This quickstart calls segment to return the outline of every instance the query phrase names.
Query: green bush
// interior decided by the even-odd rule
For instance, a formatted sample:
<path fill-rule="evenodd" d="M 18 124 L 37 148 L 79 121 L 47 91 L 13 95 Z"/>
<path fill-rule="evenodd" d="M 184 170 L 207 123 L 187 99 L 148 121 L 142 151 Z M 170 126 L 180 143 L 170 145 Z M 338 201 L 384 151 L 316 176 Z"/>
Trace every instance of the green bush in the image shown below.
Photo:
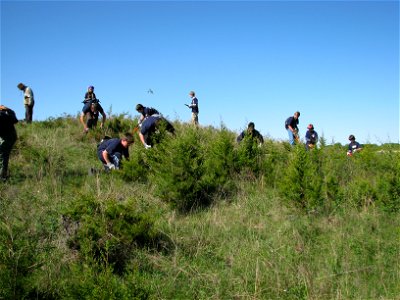
<path fill-rule="evenodd" d="M 261 145 L 259 145 L 258 141 L 249 136 L 245 136 L 236 149 L 236 168 L 237 172 L 246 174 L 251 177 L 257 177 L 260 173 L 262 169 L 263 150 Z"/>
<path fill-rule="evenodd" d="M 322 204 L 322 172 L 320 166 L 320 161 L 318 148 L 311 151 L 306 151 L 304 145 L 296 145 L 287 166 L 287 170 L 280 186 L 280 190 L 284 197 L 289 203 L 293 203 L 297 206 L 306 210 L 313 209 Z"/>
<path fill-rule="evenodd" d="M 186 132 L 177 138 L 170 141 L 168 144 L 164 143 L 159 145 L 150 151 L 155 151 L 151 165 L 153 173 L 152 181 L 155 187 L 157 195 L 168 203 L 173 207 L 181 211 L 189 211 L 202 206 L 208 206 L 211 202 L 211 195 L 209 192 L 210 184 L 206 176 L 204 143 L 202 143 L 202 136 L 199 130 L 189 128 Z"/>
<path fill-rule="evenodd" d="M 152 247 L 156 245 L 159 237 L 154 225 L 154 219 L 149 214 L 137 212 L 132 203 L 124 203 L 113 200 L 101 201 L 92 196 L 83 195 L 72 202 L 70 206 L 64 213 L 64 220 L 67 228 L 72 224 L 78 224 L 75 232 L 68 242 L 70 247 L 79 251 L 82 261 L 87 262 L 94 261 L 101 264 L 110 265 L 116 273 L 120 274 L 124 271 L 125 265 L 137 247 Z"/>

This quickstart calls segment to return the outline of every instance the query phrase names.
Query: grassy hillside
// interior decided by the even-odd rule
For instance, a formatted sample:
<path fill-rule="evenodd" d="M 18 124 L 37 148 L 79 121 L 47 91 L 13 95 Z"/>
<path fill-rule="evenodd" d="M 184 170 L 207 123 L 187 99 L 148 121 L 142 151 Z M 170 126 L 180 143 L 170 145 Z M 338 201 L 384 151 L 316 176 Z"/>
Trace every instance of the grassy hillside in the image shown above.
<path fill-rule="evenodd" d="M 269 140 L 261 147 L 246 139 L 238 146 L 235 142 L 235 134 L 223 127 L 194 129 L 186 124 L 174 123 L 178 133 L 175 138 L 161 131 L 157 137 L 161 142 L 154 148 L 145 151 L 138 141 L 130 149 L 131 160 L 120 170 L 107 175 L 96 157 L 96 145 L 104 135 L 116 137 L 134 128 L 136 121 L 117 116 L 107 123 L 107 128 L 84 135 L 76 117 L 66 117 L 29 124 L 17 124 L 19 139 L 12 153 L 10 166 L 11 178 L 7 183 L 0 183 L 0 299 L 400 299 L 400 157 L 398 145 L 366 146 L 364 150 L 351 158 L 346 156 L 346 149 L 340 145 L 325 146 L 323 140 L 321 148 L 307 153 L 302 146 L 291 148 L 288 144 Z"/>

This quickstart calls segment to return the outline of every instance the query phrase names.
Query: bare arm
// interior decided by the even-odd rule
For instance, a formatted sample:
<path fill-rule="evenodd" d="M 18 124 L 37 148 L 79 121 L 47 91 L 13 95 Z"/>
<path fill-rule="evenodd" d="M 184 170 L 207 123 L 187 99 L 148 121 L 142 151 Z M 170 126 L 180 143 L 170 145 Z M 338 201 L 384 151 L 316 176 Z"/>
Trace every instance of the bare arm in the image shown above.
<path fill-rule="evenodd" d="M 85 113 L 82 112 L 80 117 L 80 121 L 84 127 L 84 130 L 87 131 L 87 129 L 88 129 L 84 120 Z"/>
<path fill-rule="evenodd" d="M 107 164 L 111 163 L 110 162 L 109 158 L 108 157 L 108 153 L 105 149 L 102 153 L 102 156 L 106 163 Z"/>
<path fill-rule="evenodd" d="M 100 127 L 101 128 L 103 128 L 104 125 L 106 120 L 106 115 L 103 111 L 101 114 L 102 114 L 102 121 Z"/>

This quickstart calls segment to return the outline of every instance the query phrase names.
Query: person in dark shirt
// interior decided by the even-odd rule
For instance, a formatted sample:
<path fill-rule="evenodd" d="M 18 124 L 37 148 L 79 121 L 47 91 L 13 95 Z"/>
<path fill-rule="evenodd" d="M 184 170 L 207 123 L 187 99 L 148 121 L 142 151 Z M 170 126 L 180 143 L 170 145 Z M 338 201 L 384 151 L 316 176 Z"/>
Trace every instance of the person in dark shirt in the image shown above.
<path fill-rule="evenodd" d="M 134 141 L 132 134 L 126 133 L 122 139 L 117 138 L 113 138 L 105 140 L 101 142 L 97 149 L 97 154 L 99 159 L 103 164 L 106 170 L 120 169 L 121 165 L 122 156 L 124 156 L 126 160 L 129 160 L 129 147 Z"/>
<path fill-rule="evenodd" d="M 199 125 L 198 116 L 199 113 L 198 100 L 195 95 L 195 93 L 194 91 L 190 91 L 189 96 L 191 99 L 191 104 L 189 105 L 185 104 L 187 107 L 191 109 L 192 113 L 192 118 L 191 120 L 193 125 L 197 126 Z"/>
<path fill-rule="evenodd" d="M 354 135 L 350 135 L 348 139 L 349 139 L 350 143 L 349 142 L 347 154 L 348 156 L 352 156 L 354 152 L 361 151 L 362 149 L 362 147 L 358 142 L 357 143 Z"/>
<path fill-rule="evenodd" d="M 169 122 L 164 118 L 158 115 L 153 115 L 148 117 L 143 121 L 139 134 L 139 136 L 140 140 L 146 149 L 151 148 L 151 147 L 153 143 L 152 139 L 152 135 L 156 132 L 156 130 L 162 126 L 164 126 L 167 131 L 173 134 L 174 134 L 175 130 L 172 124 Z"/>
<path fill-rule="evenodd" d="M 154 108 L 150 107 L 146 107 L 141 104 L 137 104 L 136 107 L 136 111 L 140 113 L 141 114 L 138 122 L 138 126 L 141 127 L 142 124 L 145 119 L 150 116 L 155 115 L 160 115 L 160 113 Z"/>
<path fill-rule="evenodd" d="M 14 124 L 18 122 L 14 111 L 0 104 L 0 181 L 6 181 L 8 177 L 8 169 L 9 159 L 12 148 L 15 143 L 17 139 L 17 135 Z"/>
<path fill-rule="evenodd" d="M 293 116 L 287 118 L 285 122 L 285 127 L 288 133 L 289 137 L 289 142 L 291 145 L 295 145 L 297 141 L 298 143 L 299 141 L 298 133 L 299 129 L 298 128 L 300 113 L 299 111 L 296 111 Z"/>
<path fill-rule="evenodd" d="M 241 134 L 236 138 L 237 142 L 241 142 L 246 136 L 248 136 L 252 138 L 257 140 L 259 144 L 265 143 L 264 142 L 263 136 L 260 133 L 260 132 L 255 129 L 255 124 L 252 122 L 251 121 L 248 125 L 247 130 L 241 132 Z"/>
<path fill-rule="evenodd" d="M 96 96 L 94 92 L 94 86 L 89 86 L 87 91 L 85 94 L 84 99 L 82 103 L 84 103 L 82 110 L 87 110 L 93 102 L 99 103 L 99 101 Z"/>
<path fill-rule="evenodd" d="M 309 124 L 307 127 L 308 130 L 307 131 L 305 136 L 306 144 L 306 148 L 307 150 L 311 149 L 315 147 L 318 141 L 318 134 L 314 129 L 314 128 L 313 124 Z"/>
<path fill-rule="evenodd" d="M 80 117 L 80 121 L 82 124 L 84 128 L 84 132 L 88 132 L 89 130 L 90 129 L 95 128 L 97 125 L 99 114 L 103 115 L 102 116 L 102 121 L 99 128 L 103 128 L 104 124 L 106 120 L 106 115 L 102 107 L 99 103 L 93 102 L 88 106 L 86 104 L 83 109 Z M 86 123 L 84 119 L 84 118 L 86 115 Z"/>

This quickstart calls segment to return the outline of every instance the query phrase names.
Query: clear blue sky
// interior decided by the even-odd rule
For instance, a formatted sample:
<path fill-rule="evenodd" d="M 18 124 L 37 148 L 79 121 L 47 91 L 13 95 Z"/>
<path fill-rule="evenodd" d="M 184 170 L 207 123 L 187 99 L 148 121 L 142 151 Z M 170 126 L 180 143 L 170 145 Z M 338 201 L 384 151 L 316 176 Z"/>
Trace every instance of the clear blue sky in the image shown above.
<path fill-rule="evenodd" d="M 300 124 L 301 136 L 305 135 L 307 123 L 313 123 L 317 132 L 331 142 L 346 144 L 349 134 L 354 134 L 360 143 L 399 142 L 399 1 L 260 1 L 180 2 L 160 1 L 156 2 L 114 1 L 1 1 L 1 103 L 14 109 L 21 120 L 24 116 L 23 96 L 16 86 L 20 81 L 31 87 L 35 94 L 34 120 L 42 120 L 67 114 L 75 115 L 81 110 L 83 97 L 88 85 L 94 85 L 96 94 L 107 112 L 111 107 L 114 114 L 126 112 L 135 117 L 134 107 L 138 103 L 156 108 L 171 120 L 190 121 L 190 111 L 183 105 L 190 102 L 188 92 L 194 89 L 199 100 L 199 124 L 219 127 L 222 121 L 230 130 L 239 132 L 252 120 L 262 134 L 277 140 L 287 139 L 283 121 L 297 110 L 301 111 Z"/>

